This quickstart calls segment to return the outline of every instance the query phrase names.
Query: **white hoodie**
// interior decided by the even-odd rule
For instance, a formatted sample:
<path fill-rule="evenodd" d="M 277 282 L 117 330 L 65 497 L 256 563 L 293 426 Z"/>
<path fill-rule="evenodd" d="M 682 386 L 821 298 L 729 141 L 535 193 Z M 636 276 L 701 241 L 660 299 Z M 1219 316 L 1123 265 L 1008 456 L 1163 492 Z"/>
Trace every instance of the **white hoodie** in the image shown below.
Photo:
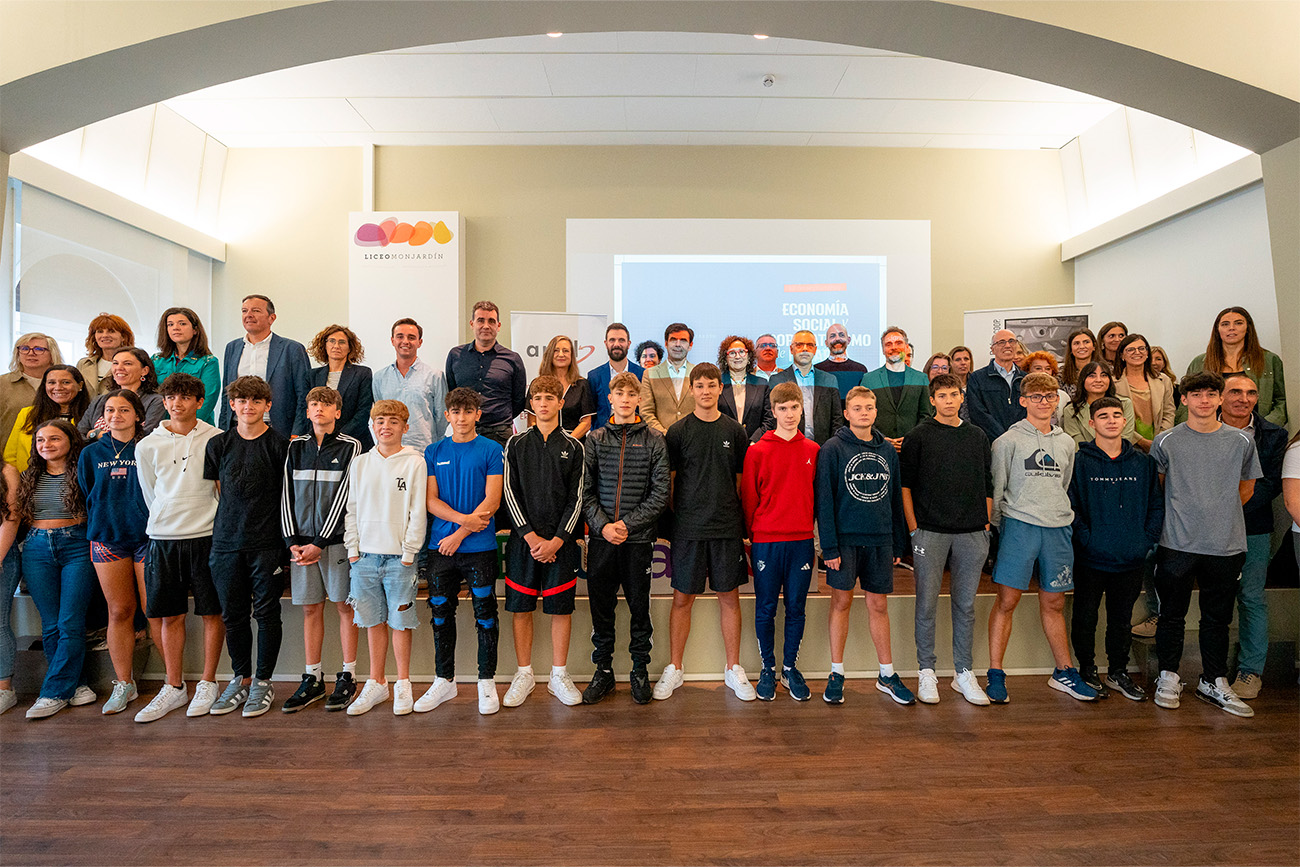
<path fill-rule="evenodd" d="M 401 555 L 403 561 L 413 562 L 424 544 L 427 523 L 426 496 L 428 472 L 425 458 L 411 446 L 405 446 L 390 457 L 384 458 L 376 447 L 354 459 L 348 468 L 349 488 L 345 519 L 344 542 L 349 558 L 365 554 Z"/>
<path fill-rule="evenodd" d="M 216 482 L 204 479 L 204 464 L 207 442 L 222 431 L 203 420 L 198 420 L 195 428 L 182 437 L 168 429 L 169 421 L 165 421 L 136 445 L 137 474 L 149 515 L 146 533 L 151 539 L 172 540 L 199 538 L 212 535 L 214 520 L 218 504 Z"/>

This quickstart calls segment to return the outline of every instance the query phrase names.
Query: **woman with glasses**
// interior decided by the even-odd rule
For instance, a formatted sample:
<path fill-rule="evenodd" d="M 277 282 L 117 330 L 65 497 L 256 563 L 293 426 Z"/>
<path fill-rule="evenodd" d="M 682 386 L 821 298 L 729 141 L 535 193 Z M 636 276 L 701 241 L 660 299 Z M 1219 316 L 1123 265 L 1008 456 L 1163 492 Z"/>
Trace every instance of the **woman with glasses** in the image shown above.
<path fill-rule="evenodd" d="M 374 446 L 370 431 L 370 411 L 374 401 L 372 384 L 373 376 L 371 368 L 360 363 L 364 358 L 364 349 L 358 336 L 346 326 L 333 324 L 318 332 L 308 348 L 308 354 L 321 365 L 312 369 L 309 375 L 309 383 L 312 388 L 326 386 L 340 393 L 342 400 L 341 414 L 336 427 L 337 431 L 357 439 L 363 452 Z M 435 429 L 444 428 L 446 423 L 441 417 L 432 420 Z"/>
<path fill-rule="evenodd" d="M 9 372 L 0 378 L 0 437 L 7 441 L 19 413 L 23 408 L 31 406 L 41 385 L 43 375 L 50 366 L 63 363 L 57 342 L 51 336 L 38 332 L 23 334 L 15 344 Z"/>
<path fill-rule="evenodd" d="M 89 323 L 85 344 L 88 354 L 77 362 L 77 367 L 82 374 L 92 398 L 102 395 L 117 388 L 113 378 L 112 360 L 117 349 L 134 345 L 134 334 L 128 323 L 122 317 L 102 312 Z"/>
<path fill-rule="evenodd" d="M 1152 363 L 1150 346 L 1142 334 L 1129 334 L 1119 346 L 1118 355 L 1122 365 L 1116 372 L 1115 388 L 1117 396 L 1131 400 L 1135 413 L 1136 447 L 1148 452 L 1155 435 L 1174 427 L 1175 411 L 1173 389 L 1166 378 L 1155 373 Z"/>
<path fill-rule="evenodd" d="M 755 360 L 754 345 L 748 338 L 732 335 L 725 338 L 719 346 L 718 365 L 723 374 L 722 393 L 718 401 L 719 410 L 742 424 L 750 441 L 755 441 L 764 431 L 774 429 L 775 423 L 769 399 L 770 390 L 767 380 L 755 374 Z"/>
<path fill-rule="evenodd" d="M 949 355 L 942 353 L 935 353 L 926 361 L 921 370 L 926 376 L 928 380 L 932 381 L 939 375 L 950 373 L 952 368 L 952 361 Z"/>
<path fill-rule="evenodd" d="M 1085 365 L 1081 371 L 1076 395 L 1071 401 L 1060 409 L 1061 427 L 1078 443 L 1095 441 L 1095 432 L 1089 424 L 1091 403 L 1102 397 L 1117 397 L 1113 378 L 1105 361 L 1094 361 Z M 1125 421 L 1125 425 L 1121 433 L 1122 438 L 1136 444 L 1138 436 L 1135 429 L 1135 416 L 1132 402 L 1127 398 L 1119 397 Z"/>

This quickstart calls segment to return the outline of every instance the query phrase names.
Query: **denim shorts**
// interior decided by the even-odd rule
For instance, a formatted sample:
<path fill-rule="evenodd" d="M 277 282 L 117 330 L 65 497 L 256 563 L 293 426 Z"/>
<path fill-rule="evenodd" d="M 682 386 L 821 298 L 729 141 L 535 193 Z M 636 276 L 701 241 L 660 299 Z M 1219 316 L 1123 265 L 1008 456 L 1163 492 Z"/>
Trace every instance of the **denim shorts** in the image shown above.
<path fill-rule="evenodd" d="M 1045 592 L 1065 592 L 1073 590 L 1073 561 L 1072 530 L 1070 526 L 1051 528 L 1034 525 L 1005 516 L 1002 522 L 999 544 L 993 575 L 994 583 L 1025 591 L 1029 589 L 1035 563 L 1038 564 L 1040 589 Z"/>
<path fill-rule="evenodd" d="M 369 628 L 385 623 L 396 630 L 414 630 L 419 626 L 415 606 L 417 587 L 417 568 L 415 564 L 403 565 L 400 555 L 363 554 L 351 566 L 351 604 L 354 610 L 354 622 L 358 627 Z"/>

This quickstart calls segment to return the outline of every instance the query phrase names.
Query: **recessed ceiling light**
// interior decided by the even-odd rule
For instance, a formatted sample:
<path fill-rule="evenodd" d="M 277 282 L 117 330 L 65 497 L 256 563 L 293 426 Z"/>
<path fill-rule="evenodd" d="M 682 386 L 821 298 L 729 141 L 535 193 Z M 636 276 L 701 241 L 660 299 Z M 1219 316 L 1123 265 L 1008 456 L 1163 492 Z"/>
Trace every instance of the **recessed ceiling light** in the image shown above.
<path fill-rule="evenodd" d="M 765 40 L 769 38 L 769 36 L 765 34 L 754 34 L 754 38 L 760 40 Z"/>
<path fill-rule="evenodd" d="M 553 38 L 557 38 L 563 35 L 563 33 L 559 31 L 553 31 L 546 34 L 549 37 Z"/>

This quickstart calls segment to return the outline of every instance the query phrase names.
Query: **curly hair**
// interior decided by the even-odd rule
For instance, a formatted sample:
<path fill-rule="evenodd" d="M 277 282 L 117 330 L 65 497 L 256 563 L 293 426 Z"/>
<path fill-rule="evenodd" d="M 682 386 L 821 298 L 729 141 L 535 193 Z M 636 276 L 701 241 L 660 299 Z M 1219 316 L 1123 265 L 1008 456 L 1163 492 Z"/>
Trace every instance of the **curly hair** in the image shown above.
<path fill-rule="evenodd" d="M 754 344 L 749 338 L 738 335 L 729 335 L 719 344 L 717 364 L 720 370 L 729 371 L 727 356 L 732 343 L 741 342 L 744 346 L 748 354 L 747 365 L 745 371 L 746 376 L 755 374 L 756 360 L 756 352 Z"/>
<path fill-rule="evenodd" d="M 1050 373 L 1054 376 L 1058 376 L 1059 369 L 1057 360 L 1055 356 L 1048 352 L 1040 350 L 1027 354 L 1020 364 L 1020 369 L 1028 374 L 1034 362 L 1039 361 L 1045 361 L 1049 364 Z"/>
<path fill-rule="evenodd" d="M 89 356 L 97 360 L 102 359 L 102 351 L 96 340 L 96 330 L 109 329 L 119 332 L 122 337 L 121 347 L 133 346 L 135 342 L 133 332 L 126 320 L 113 314 L 102 313 L 90 321 L 85 346 Z"/>
<path fill-rule="evenodd" d="M 352 330 L 345 326 L 333 323 L 317 333 L 308 346 L 308 352 L 311 357 L 322 364 L 327 364 L 329 360 L 326 350 L 326 340 L 332 335 L 339 332 L 344 334 L 348 342 L 348 353 L 345 360 L 345 364 L 359 364 L 364 358 L 364 349 L 359 338 Z"/>
<path fill-rule="evenodd" d="M 86 514 L 84 497 L 76 477 L 77 460 L 84 445 L 84 440 L 73 425 L 62 419 L 52 419 L 41 424 L 35 432 L 29 465 L 20 477 L 17 499 L 19 520 L 27 524 L 34 520 L 33 503 L 36 487 L 41 476 L 47 472 L 47 461 L 37 452 L 35 441 L 41 430 L 53 426 L 61 431 L 69 438 L 70 449 L 66 459 L 61 503 L 66 511 L 75 518 L 84 518 Z"/>

